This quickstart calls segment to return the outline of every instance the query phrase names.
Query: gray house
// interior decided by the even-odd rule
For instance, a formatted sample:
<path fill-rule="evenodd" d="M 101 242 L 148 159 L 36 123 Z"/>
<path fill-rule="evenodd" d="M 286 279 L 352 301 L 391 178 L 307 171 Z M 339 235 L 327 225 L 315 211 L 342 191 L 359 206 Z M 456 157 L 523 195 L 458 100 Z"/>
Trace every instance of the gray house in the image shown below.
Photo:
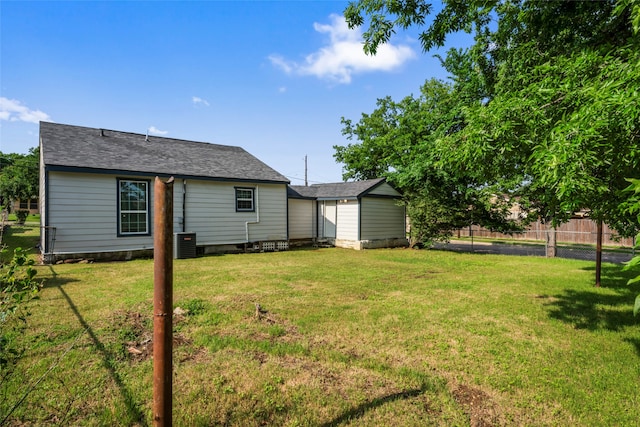
<path fill-rule="evenodd" d="M 205 253 L 267 246 L 273 249 L 288 248 L 287 221 L 287 189 L 289 181 L 282 175 L 239 147 L 196 142 L 109 130 L 40 122 L 40 173 L 41 251 L 46 262 L 67 258 L 125 259 L 153 254 L 153 181 L 156 176 L 163 178 L 175 177 L 173 227 L 176 233 L 194 233 L 198 249 Z"/>
<path fill-rule="evenodd" d="M 195 252 L 208 253 L 247 250 L 280 250 L 289 248 L 289 242 L 304 243 L 321 241 L 337 246 L 359 249 L 383 247 L 406 246 L 404 208 L 397 202 L 402 196 L 383 179 L 304 186 L 290 186 L 286 178 L 241 148 L 102 129 L 40 122 L 40 184 L 41 250 L 45 263 L 70 258 L 123 259 L 153 255 L 153 181 L 156 176 L 165 179 L 174 176 L 173 227 L 178 242 L 184 237 Z"/>
<path fill-rule="evenodd" d="M 305 186 L 289 186 L 288 212 L 289 220 L 289 238 L 292 242 L 321 241 L 340 247 L 358 249 L 409 246 L 406 238 L 405 209 L 400 204 L 401 194 L 382 178 L 380 179 Z"/>

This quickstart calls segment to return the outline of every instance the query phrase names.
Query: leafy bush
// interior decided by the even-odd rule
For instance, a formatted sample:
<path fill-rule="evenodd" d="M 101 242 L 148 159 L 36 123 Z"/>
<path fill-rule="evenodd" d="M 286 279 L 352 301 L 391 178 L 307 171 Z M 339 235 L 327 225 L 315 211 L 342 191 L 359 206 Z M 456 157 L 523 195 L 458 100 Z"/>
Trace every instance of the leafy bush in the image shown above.
<path fill-rule="evenodd" d="M 42 284 L 35 279 L 36 271 L 34 267 L 34 260 L 28 258 L 27 251 L 20 248 L 15 248 L 11 261 L 4 265 L 0 266 L 0 383 L 8 377 L 16 363 L 22 355 L 26 347 L 21 339 L 26 326 L 27 318 L 30 314 L 27 308 L 28 302 L 36 298 Z M 0 252 L 8 251 L 4 248 Z"/>
<path fill-rule="evenodd" d="M 14 213 L 16 214 L 17 222 L 20 224 L 24 224 L 29 214 L 29 211 L 27 210 L 18 210 Z"/>

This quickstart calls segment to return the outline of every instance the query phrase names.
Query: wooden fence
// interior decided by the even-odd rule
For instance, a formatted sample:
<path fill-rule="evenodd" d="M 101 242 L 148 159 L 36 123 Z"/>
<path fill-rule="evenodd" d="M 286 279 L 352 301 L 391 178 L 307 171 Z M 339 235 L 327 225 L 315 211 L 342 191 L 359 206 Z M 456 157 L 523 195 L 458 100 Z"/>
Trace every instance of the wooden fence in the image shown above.
<path fill-rule="evenodd" d="M 566 243 L 595 245 L 597 237 L 597 223 L 587 218 L 575 218 L 557 227 L 556 232 L 556 239 L 558 243 Z M 531 224 L 527 230 L 521 233 L 515 233 L 512 235 L 493 232 L 478 226 L 474 226 L 458 230 L 453 237 L 475 237 L 497 239 L 526 240 L 533 241 L 546 241 L 547 226 L 539 221 L 535 223 Z M 603 224 L 603 245 L 629 248 L 633 247 L 635 242 L 633 238 L 621 238 L 605 224 Z"/>

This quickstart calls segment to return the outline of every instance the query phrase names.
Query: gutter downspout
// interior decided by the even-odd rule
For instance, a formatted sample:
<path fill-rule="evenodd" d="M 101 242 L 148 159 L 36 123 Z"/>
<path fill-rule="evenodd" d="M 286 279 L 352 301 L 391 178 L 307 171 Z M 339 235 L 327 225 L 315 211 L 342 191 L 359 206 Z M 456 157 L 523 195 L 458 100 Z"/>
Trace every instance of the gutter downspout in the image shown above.
<path fill-rule="evenodd" d="M 186 194 L 187 180 L 183 178 L 183 184 L 182 205 L 182 232 L 186 232 Z"/>
<path fill-rule="evenodd" d="M 255 191 L 255 200 L 256 220 L 254 221 L 249 221 L 245 222 L 246 238 L 246 243 L 249 243 L 249 225 L 252 224 L 259 224 L 260 222 L 259 198 L 259 186 L 256 186 Z"/>

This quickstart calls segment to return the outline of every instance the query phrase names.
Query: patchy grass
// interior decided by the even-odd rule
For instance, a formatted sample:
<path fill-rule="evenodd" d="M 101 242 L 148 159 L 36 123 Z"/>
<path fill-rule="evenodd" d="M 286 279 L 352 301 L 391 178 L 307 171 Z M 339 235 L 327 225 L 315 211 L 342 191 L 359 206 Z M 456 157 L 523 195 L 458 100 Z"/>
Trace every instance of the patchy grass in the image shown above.
<path fill-rule="evenodd" d="M 616 265 L 604 265 L 602 288 L 593 288 L 593 264 L 583 261 L 452 253 L 440 251 L 319 249 L 271 253 L 215 256 L 174 261 L 174 305 L 185 311 L 174 318 L 174 423 L 181 426 L 216 425 L 258 426 L 421 425 L 636 425 L 640 393 L 637 387 L 640 350 L 640 327 L 631 312 L 636 289 L 625 285 L 629 275 Z M 39 267 L 39 275 L 47 280 L 40 300 L 33 307 L 29 333 L 30 350 L 19 367 L 19 374 L 0 384 L 0 415 L 13 406 L 19 397 L 30 390 L 24 402 L 13 413 L 7 424 L 150 425 L 152 400 L 152 319 L 153 261 L 139 260 L 123 263 L 74 264 Z"/>

